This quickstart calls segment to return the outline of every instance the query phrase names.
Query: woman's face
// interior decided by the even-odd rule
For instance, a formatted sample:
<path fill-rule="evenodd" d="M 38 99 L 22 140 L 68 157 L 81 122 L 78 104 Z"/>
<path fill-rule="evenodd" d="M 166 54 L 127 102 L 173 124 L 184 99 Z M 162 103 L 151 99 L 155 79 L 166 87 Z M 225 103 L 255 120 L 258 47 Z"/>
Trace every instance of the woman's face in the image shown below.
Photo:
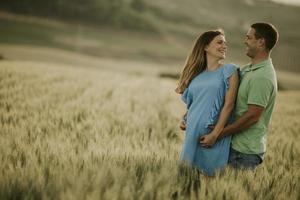
<path fill-rule="evenodd" d="M 227 48 L 226 40 L 225 39 L 224 35 L 221 35 L 221 34 L 217 36 L 210 42 L 210 44 L 206 46 L 205 50 L 207 54 L 207 55 L 218 58 L 219 59 L 225 59 Z"/>

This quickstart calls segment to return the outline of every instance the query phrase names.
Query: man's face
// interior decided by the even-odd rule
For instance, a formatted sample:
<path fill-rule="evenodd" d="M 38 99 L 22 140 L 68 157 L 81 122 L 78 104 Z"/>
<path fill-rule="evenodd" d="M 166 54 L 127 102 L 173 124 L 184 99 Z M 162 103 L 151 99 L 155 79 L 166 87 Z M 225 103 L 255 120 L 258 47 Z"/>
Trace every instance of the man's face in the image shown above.
<path fill-rule="evenodd" d="M 259 42 L 258 40 L 260 39 L 256 39 L 255 36 L 255 29 L 251 28 L 247 31 L 246 37 L 244 42 L 246 46 L 246 52 L 247 56 L 251 57 L 249 58 L 254 58 L 256 56 L 258 49 Z"/>

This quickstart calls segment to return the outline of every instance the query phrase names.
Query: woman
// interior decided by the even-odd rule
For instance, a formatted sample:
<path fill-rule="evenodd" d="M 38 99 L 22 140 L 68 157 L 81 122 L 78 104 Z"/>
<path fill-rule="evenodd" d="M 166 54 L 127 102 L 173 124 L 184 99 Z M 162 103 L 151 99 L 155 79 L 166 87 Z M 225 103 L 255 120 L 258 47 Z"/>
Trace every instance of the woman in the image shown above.
<path fill-rule="evenodd" d="M 221 30 L 203 32 L 197 40 L 190 55 L 188 57 L 184 68 L 181 74 L 178 86 L 175 91 L 182 95 L 182 100 L 187 104 L 187 113 L 183 124 L 181 124 L 181 128 L 186 130 L 184 145 L 179 159 L 188 164 L 197 168 L 207 176 L 213 176 L 217 170 L 227 166 L 231 138 L 229 137 L 216 141 L 219 135 L 229 119 L 233 110 L 238 87 L 238 68 L 232 64 L 221 64 L 221 60 L 225 58 L 227 47 L 224 34 Z M 206 145 L 200 145 L 200 136 L 206 135 L 201 143 Z M 213 132 L 208 126 L 215 125 Z"/>

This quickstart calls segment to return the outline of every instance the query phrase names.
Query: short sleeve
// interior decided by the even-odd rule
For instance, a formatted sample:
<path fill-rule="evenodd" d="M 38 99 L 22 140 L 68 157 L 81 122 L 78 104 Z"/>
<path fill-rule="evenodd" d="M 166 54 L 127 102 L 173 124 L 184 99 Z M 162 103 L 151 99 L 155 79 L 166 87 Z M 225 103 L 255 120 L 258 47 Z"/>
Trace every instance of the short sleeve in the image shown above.
<path fill-rule="evenodd" d="M 265 108 L 267 107 L 269 101 L 272 94 L 274 90 L 274 85 L 269 79 L 265 78 L 258 78 L 260 79 L 255 79 L 250 82 L 249 86 L 249 90 L 247 104 L 252 104 L 261 106 Z"/>
<path fill-rule="evenodd" d="M 189 90 L 190 89 L 186 88 L 183 93 L 181 97 L 182 101 L 187 105 L 187 110 L 189 108 L 192 102 L 191 94 L 189 94 Z"/>
<path fill-rule="evenodd" d="M 223 74 L 224 76 L 224 81 L 226 86 L 226 90 L 228 90 L 229 86 L 229 79 L 233 74 L 237 72 L 238 73 L 239 73 L 239 69 L 236 65 L 232 64 L 228 64 L 224 66 Z"/>

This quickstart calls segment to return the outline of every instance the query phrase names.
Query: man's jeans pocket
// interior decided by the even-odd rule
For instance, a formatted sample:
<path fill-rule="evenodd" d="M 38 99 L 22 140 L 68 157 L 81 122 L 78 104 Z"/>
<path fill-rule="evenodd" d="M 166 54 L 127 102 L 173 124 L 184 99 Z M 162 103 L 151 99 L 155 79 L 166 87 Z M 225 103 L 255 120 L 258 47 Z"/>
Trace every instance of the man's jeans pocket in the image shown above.
<path fill-rule="evenodd" d="M 230 150 L 229 161 L 229 165 L 237 169 L 245 169 L 254 170 L 258 165 L 262 163 L 262 159 L 260 155 L 256 154 L 245 154 L 237 151 L 231 148 Z"/>

